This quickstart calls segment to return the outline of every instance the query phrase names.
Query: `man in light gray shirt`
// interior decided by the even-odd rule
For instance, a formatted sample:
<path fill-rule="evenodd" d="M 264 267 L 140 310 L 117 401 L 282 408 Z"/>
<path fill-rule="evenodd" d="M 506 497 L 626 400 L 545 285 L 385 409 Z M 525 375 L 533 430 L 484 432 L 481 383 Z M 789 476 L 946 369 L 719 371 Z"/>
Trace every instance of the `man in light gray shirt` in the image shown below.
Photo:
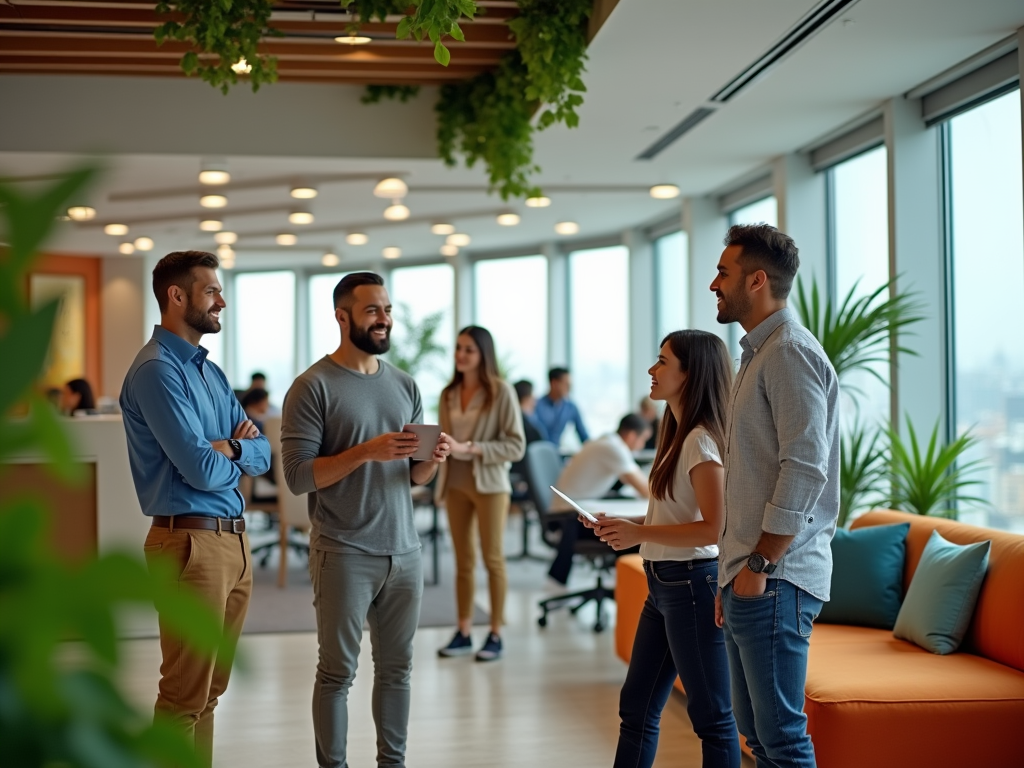
<path fill-rule="evenodd" d="M 406 424 L 423 422 L 420 392 L 411 377 L 376 356 L 389 350 L 391 303 L 380 276 L 365 272 L 346 275 L 334 290 L 335 316 L 341 331 L 341 346 L 296 378 L 285 399 L 282 417 L 282 460 L 287 483 L 294 494 L 308 493 L 311 523 L 310 566 L 318 628 L 319 655 L 313 699 L 313 720 L 317 761 L 320 768 L 347 768 L 347 697 L 356 672 L 364 622 L 368 622 L 374 659 L 373 715 L 377 731 L 378 765 L 404 766 L 409 713 L 413 638 L 418 621 L 422 589 L 420 546 L 413 519 L 410 485 L 429 483 L 450 452 L 447 435 L 441 434 L 430 461 L 417 462 L 409 459 L 418 447 L 418 436 L 401 431 Z"/>
<path fill-rule="evenodd" d="M 813 622 L 829 595 L 832 565 L 830 543 L 835 531 L 839 507 L 839 386 L 835 371 L 817 340 L 798 321 L 786 301 L 800 262 L 794 240 L 767 224 L 731 227 L 711 290 L 718 296 L 718 322 L 739 322 L 747 333 L 740 342 L 743 352 L 728 414 L 725 466 L 725 521 L 720 539 L 719 590 L 716 618 L 724 628 L 730 669 L 733 706 L 739 730 L 746 738 L 759 766 L 813 768 L 816 762 L 803 711 L 808 647 Z"/>

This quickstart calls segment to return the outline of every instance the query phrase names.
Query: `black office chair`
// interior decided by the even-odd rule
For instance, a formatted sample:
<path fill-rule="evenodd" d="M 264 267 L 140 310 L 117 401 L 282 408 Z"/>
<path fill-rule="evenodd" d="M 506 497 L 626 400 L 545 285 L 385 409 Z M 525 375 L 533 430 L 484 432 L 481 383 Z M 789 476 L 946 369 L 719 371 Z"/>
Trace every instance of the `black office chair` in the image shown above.
<path fill-rule="evenodd" d="M 557 548 L 563 525 L 576 522 L 576 513 L 551 512 L 550 507 L 554 495 L 549 487 L 555 484 L 562 468 L 562 462 L 556 446 L 548 442 L 536 442 L 527 446 L 524 464 L 530 497 L 539 515 L 543 540 L 553 548 Z M 539 626 L 546 627 L 548 613 L 574 603 L 569 610 L 575 614 L 585 605 L 592 601 L 597 603 L 597 618 L 593 628 L 596 633 L 605 629 L 603 607 L 604 600 L 614 599 L 614 590 L 603 586 L 603 574 L 609 573 L 615 562 L 616 554 L 608 545 L 590 537 L 579 540 L 575 545 L 574 553 L 582 556 L 591 563 L 598 573 L 596 585 L 589 589 L 547 598 L 538 602 L 542 613 L 538 621 Z"/>

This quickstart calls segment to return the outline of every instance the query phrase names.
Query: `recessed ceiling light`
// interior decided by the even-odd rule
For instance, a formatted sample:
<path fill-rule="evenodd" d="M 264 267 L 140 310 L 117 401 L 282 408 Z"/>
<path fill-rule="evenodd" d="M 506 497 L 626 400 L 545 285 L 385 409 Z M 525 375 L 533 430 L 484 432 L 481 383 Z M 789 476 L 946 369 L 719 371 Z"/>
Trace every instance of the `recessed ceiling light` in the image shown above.
<path fill-rule="evenodd" d="M 96 210 L 89 206 L 75 206 L 67 209 L 67 214 L 70 219 L 76 221 L 89 221 L 96 217 Z"/>
<path fill-rule="evenodd" d="M 436 235 L 443 235 L 441 236 L 449 235 L 455 232 L 455 225 L 448 223 L 436 223 L 431 226 L 431 232 Z"/>
<path fill-rule="evenodd" d="M 396 259 L 401 257 L 402 253 L 401 248 L 393 246 L 389 246 L 382 249 L 382 256 L 387 259 Z"/>
<path fill-rule="evenodd" d="M 154 246 L 154 241 L 148 237 L 143 236 L 135 239 L 134 246 L 137 250 L 145 252 L 152 250 Z"/>
<path fill-rule="evenodd" d="M 551 202 L 550 198 L 543 196 L 533 197 L 525 199 L 525 206 L 533 208 L 541 208 L 550 206 Z"/>
<path fill-rule="evenodd" d="M 112 223 L 104 226 L 104 233 L 108 235 L 117 236 L 122 236 L 128 233 L 128 225 Z"/>
<path fill-rule="evenodd" d="M 124 242 L 118 245 L 119 252 L 124 255 L 130 255 L 135 252 L 135 247 L 133 243 L 129 242 Z"/>
<path fill-rule="evenodd" d="M 318 190 L 312 187 L 302 186 L 299 186 L 291 188 L 290 193 L 291 197 L 298 199 L 312 199 L 318 196 Z"/>
<path fill-rule="evenodd" d="M 327 253 L 323 255 L 321 261 L 322 265 L 326 267 L 336 267 L 339 263 L 339 258 L 337 254 L 331 253 Z"/>
<path fill-rule="evenodd" d="M 351 245 L 363 245 L 367 243 L 369 238 L 366 234 L 357 232 L 347 234 L 346 238 L 346 242 Z"/>
<path fill-rule="evenodd" d="M 470 235 L 463 233 L 457 233 L 447 236 L 445 244 L 458 247 L 464 247 L 469 245 L 471 241 Z"/>
<path fill-rule="evenodd" d="M 226 170 L 220 169 L 204 169 L 199 174 L 199 183 L 206 185 L 222 185 L 230 182 L 230 174 Z"/>
<path fill-rule="evenodd" d="M 570 221 L 557 222 L 554 228 L 556 232 L 561 235 L 573 235 L 579 232 L 580 228 L 578 223 Z"/>
<path fill-rule="evenodd" d="M 374 188 L 373 194 L 379 198 L 392 199 L 399 199 L 404 197 L 408 192 L 408 188 L 405 182 L 399 178 L 387 178 L 380 181 Z"/>
<path fill-rule="evenodd" d="M 384 214 L 384 218 L 390 221 L 401 221 L 409 218 L 410 214 L 409 208 L 402 204 L 396 203 L 385 209 Z"/>
<path fill-rule="evenodd" d="M 652 186 L 649 191 L 651 197 L 657 199 L 673 199 L 679 196 L 680 190 L 678 186 L 670 184 L 663 184 Z"/>
<path fill-rule="evenodd" d="M 209 195 L 203 195 L 200 199 L 200 206 L 207 208 L 222 208 L 226 206 L 228 202 L 227 197 L 223 195 L 213 194 Z"/>
<path fill-rule="evenodd" d="M 232 245 L 236 243 L 238 239 L 237 233 L 229 231 L 222 231 L 217 233 L 213 236 L 216 243 L 223 245 Z"/>
<path fill-rule="evenodd" d="M 207 219 L 200 222 L 199 227 L 201 231 L 212 232 L 217 232 L 223 229 L 223 223 L 221 220 L 213 219 Z"/>
<path fill-rule="evenodd" d="M 452 257 L 457 256 L 459 252 L 458 246 L 445 244 L 440 247 L 440 253 L 444 256 L 448 257 Z"/>
<path fill-rule="evenodd" d="M 290 233 L 281 233 L 276 236 L 276 241 L 278 245 L 289 246 L 297 244 L 297 235 Z"/>
<path fill-rule="evenodd" d="M 289 214 L 288 219 L 290 223 L 298 225 L 305 225 L 310 224 L 314 221 L 314 217 L 311 212 L 303 211 L 294 211 Z"/>
<path fill-rule="evenodd" d="M 496 220 L 499 225 L 504 226 L 514 226 L 519 224 L 521 219 L 519 215 L 515 213 L 505 213 L 498 215 Z"/>
<path fill-rule="evenodd" d="M 241 57 L 238 61 L 231 65 L 231 69 L 238 74 L 247 74 L 251 72 L 252 67 L 248 63 L 244 57 Z"/>
<path fill-rule="evenodd" d="M 226 259 L 233 260 L 235 256 L 235 251 L 229 244 L 222 244 L 217 249 L 217 254 L 220 259 Z"/>
<path fill-rule="evenodd" d="M 235 265 L 235 259 L 233 255 L 232 256 L 220 259 L 220 267 L 224 269 L 229 270 L 233 269 Z"/>
<path fill-rule="evenodd" d="M 372 38 L 362 35 L 357 35 L 355 33 L 345 36 L 338 36 L 334 38 L 336 42 L 349 45 L 363 45 L 372 42 Z"/>

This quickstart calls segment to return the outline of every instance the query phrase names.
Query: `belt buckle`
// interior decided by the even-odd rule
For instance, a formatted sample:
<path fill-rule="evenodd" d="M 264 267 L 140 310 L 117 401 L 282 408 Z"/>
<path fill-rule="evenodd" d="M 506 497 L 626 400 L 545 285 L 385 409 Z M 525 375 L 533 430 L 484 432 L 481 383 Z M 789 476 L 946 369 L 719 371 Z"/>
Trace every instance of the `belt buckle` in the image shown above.
<path fill-rule="evenodd" d="M 236 518 L 231 520 L 231 533 L 236 534 L 241 534 L 244 530 L 244 518 Z"/>

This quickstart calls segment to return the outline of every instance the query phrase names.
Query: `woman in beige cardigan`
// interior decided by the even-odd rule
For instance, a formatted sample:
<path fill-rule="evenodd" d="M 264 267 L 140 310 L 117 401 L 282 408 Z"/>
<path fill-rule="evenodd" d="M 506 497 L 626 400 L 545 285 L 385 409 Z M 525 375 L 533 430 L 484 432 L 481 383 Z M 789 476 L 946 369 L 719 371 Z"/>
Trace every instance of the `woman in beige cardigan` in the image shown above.
<path fill-rule="evenodd" d="M 472 623 L 476 552 L 473 529 L 478 528 L 483 558 L 488 574 L 491 609 L 489 635 L 475 659 L 490 662 L 500 657 L 502 650 L 501 631 L 507 582 L 503 549 L 503 535 L 508 513 L 511 489 L 509 474 L 511 462 L 520 460 L 526 451 L 521 411 L 513 388 L 500 378 L 492 335 L 486 329 L 470 325 L 458 333 L 455 352 L 455 370 L 452 380 L 442 392 L 438 418 L 443 431 L 449 435 L 452 452 L 447 462 L 441 465 L 436 494 L 445 501 L 455 554 L 457 575 L 458 628 L 450 643 L 438 652 L 443 657 L 466 655 L 473 651 L 470 634 Z"/>

